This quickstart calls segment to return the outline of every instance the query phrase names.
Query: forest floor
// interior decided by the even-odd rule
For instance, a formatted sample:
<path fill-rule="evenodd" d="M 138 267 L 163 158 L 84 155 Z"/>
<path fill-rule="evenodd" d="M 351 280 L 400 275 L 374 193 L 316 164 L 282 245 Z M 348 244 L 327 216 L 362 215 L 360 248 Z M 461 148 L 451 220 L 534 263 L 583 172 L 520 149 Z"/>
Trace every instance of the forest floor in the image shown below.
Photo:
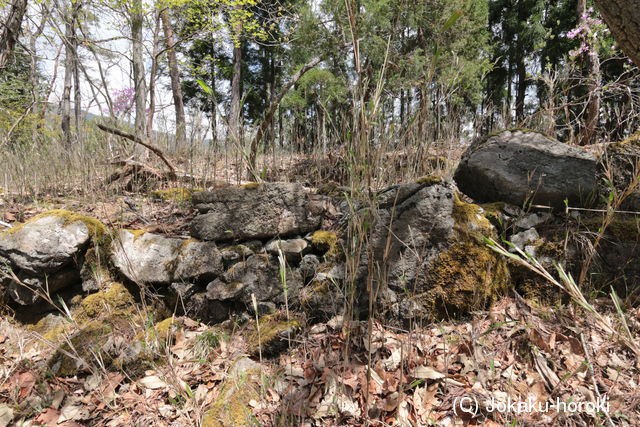
<path fill-rule="evenodd" d="M 386 328 L 376 322 L 345 322 L 340 318 L 315 325 L 292 338 L 288 349 L 276 358 L 262 360 L 264 380 L 258 397 L 248 402 L 256 425 L 400 425 L 405 426 L 428 425 L 640 425 L 640 395 L 638 391 L 638 358 L 602 330 L 587 315 L 567 309 L 536 308 L 517 298 L 505 297 L 490 310 L 462 321 L 439 323 L 406 331 Z M 203 353 L 199 346 L 211 327 L 188 319 L 177 319 L 182 326 L 172 335 L 162 362 L 139 378 L 132 379 L 117 371 L 68 378 L 44 376 L 41 368 L 49 353 L 42 350 L 34 336 L 5 319 L 0 325 L 0 357 L 2 361 L 0 424 L 9 411 L 25 414 L 26 425 L 63 426 L 94 425 L 118 426 L 122 425 L 187 426 L 197 424 L 209 406 L 218 400 L 233 362 L 247 352 L 248 344 L 240 334 L 226 337 Z M 640 324 L 640 309 L 629 313 L 631 319 Z M 604 317 L 614 324 L 614 312 Z"/>

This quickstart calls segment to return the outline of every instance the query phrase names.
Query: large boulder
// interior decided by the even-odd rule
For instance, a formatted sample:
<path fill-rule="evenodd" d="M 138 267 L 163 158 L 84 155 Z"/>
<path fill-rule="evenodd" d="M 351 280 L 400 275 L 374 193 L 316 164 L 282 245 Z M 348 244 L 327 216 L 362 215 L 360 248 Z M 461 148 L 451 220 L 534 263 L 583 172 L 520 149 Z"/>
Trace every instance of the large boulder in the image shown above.
<path fill-rule="evenodd" d="M 156 234 L 139 231 L 120 230 L 113 241 L 111 248 L 111 261 L 118 271 L 132 281 L 140 283 L 169 286 L 172 282 L 199 282 L 206 283 L 222 273 L 223 269 L 222 257 L 216 245 L 211 242 L 201 242 L 194 239 L 181 239 L 164 237 Z"/>
<path fill-rule="evenodd" d="M 72 263 L 88 245 L 92 238 L 100 237 L 105 231 L 104 226 L 94 219 L 62 210 L 55 210 L 38 215 L 25 223 L 0 233 L 0 255 L 10 260 L 13 265 L 22 271 L 37 274 L 43 274 L 55 272 Z"/>
<path fill-rule="evenodd" d="M 0 233 L 0 263 L 6 274 L 10 269 L 19 280 L 12 280 L 5 274 L 0 280 L 0 284 L 4 288 L 3 292 L 20 305 L 32 305 L 42 300 L 41 295 L 47 294 L 50 296 L 59 290 L 80 282 L 79 273 L 87 247 L 93 242 L 98 243 L 102 242 L 106 235 L 106 228 L 98 220 L 63 210 L 54 210 L 36 216 L 25 223 Z"/>
<path fill-rule="evenodd" d="M 509 274 L 505 260 L 486 245 L 484 239 L 489 237 L 497 238 L 495 231 L 479 206 L 462 202 L 453 183 L 439 180 L 423 180 L 422 182 L 391 187 L 381 195 L 383 199 L 394 200 L 394 204 L 385 204 L 371 214 L 370 221 L 374 230 L 370 240 L 370 250 L 362 255 L 360 263 L 361 282 L 366 283 L 365 278 L 370 277 L 369 287 L 374 290 L 378 308 L 389 321 L 404 325 L 419 319 L 430 320 L 465 315 L 490 303 L 510 286 Z M 359 300 L 366 302 L 364 297 Z"/>
<path fill-rule="evenodd" d="M 199 239 L 217 241 L 266 239 L 278 236 L 282 237 L 303 234 L 319 228 L 325 211 L 326 200 L 321 196 L 311 194 L 299 184 L 287 183 L 255 183 L 237 186 L 229 186 L 208 191 L 195 193 L 193 197 L 194 205 L 201 214 L 194 219 L 191 228 L 191 235 Z"/>
<path fill-rule="evenodd" d="M 592 206 L 597 200 L 597 182 L 598 160 L 596 156 L 577 147 L 566 145 L 534 131 L 514 130 L 501 132 L 483 139 L 476 140 L 465 152 L 455 173 L 455 181 L 462 192 L 479 202 L 506 202 L 520 206 L 530 202 L 536 204 L 547 205 L 557 208 L 564 208 L 566 199 L 571 206 Z"/>

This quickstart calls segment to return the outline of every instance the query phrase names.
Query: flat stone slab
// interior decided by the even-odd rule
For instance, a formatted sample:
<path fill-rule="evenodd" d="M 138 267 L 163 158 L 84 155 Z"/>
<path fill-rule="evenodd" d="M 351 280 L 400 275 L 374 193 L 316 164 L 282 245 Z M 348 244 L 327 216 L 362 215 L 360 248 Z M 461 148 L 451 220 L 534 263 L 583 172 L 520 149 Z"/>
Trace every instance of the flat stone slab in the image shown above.
<path fill-rule="evenodd" d="M 319 228 L 324 214 L 326 201 L 324 197 L 311 194 L 301 185 L 290 183 L 260 183 L 225 187 L 204 192 L 195 193 L 193 197 L 194 206 L 202 213 L 194 219 L 191 226 L 191 235 L 201 240 L 218 241 L 264 239 L 302 234 L 315 230 Z"/>

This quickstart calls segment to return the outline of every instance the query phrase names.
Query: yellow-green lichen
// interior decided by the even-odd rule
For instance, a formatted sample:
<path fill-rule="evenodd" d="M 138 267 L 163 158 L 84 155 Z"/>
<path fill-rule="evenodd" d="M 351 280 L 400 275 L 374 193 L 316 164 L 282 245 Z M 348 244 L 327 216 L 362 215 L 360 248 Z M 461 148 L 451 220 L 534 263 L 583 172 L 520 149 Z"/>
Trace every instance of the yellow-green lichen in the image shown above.
<path fill-rule="evenodd" d="M 80 324 L 92 319 L 110 317 L 108 318 L 117 317 L 130 318 L 137 314 L 134 297 L 121 283 L 113 283 L 106 289 L 89 295 L 82 300 L 74 313 L 75 320 Z"/>
<path fill-rule="evenodd" d="M 147 337 L 161 344 L 166 343 L 176 331 L 184 326 L 184 323 L 181 319 L 173 317 L 169 317 L 157 323 L 152 327 L 147 329 Z M 137 339 L 142 339 L 145 337 L 137 336 Z"/>
<path fill-rule="evenodd" d="M 311 242 L 315 249 L 321 252 L 324 252 L 326 256 L 336 255 L 338 251 L 338 238 L 336 234 L 329 231 L 320 230 L 313 233 L 310 238 Z"/>
<path fill-rule="evenodd" d="M 48 315 L 41 319 L 34 325 L 28 325 L 26 329 L 38 335 L 45 340 L 54 344 L 59 343 L 64 337 L 66 332 L 70 331 L 72 327 L 72 323 L 68 322 L 62 316 Z M 46 347 L 47 343 L 37 342 L 36 344 L 42 347 Z"/>
<path fill-rule="evenodd" d="M 493 231 L 493 227 L 484 214 L 484 209 L 477 205 L 463 202 L 458 194 L 454 194 L 453 207 L 452 215 L 456 223 L 458 230 L 467 233 L 479 234 L 486 233 L 490 233 Z"/>
<path fill-rule="evenodd" d="M 443 178 L 439 176 L 435 175 L 426 175 L 416 180 L 416 183 L 421 184 L 425 184 L 429 186 L 432 185 L 439 184 L 443 182 Z"/>
<path fill-rule="evenodd" d="M 254 321 L 245 333 L 246 341 L 248 345 L 248 353 L 252 355 L 258 355 L 261 350 L 263 355 L 269 355 L 275 353 L 287 343 L 283 343 L 283 337 L 285 340 L 290 333 L 292 336 L 294 331 L 300 328 L 300 320 L 295 318 L 287 319 L 278 314 L 262 316 L 259 320 L 259 327 L 257 329 Z"/>
<path fill-rule="evenodd" d="M 240 185 L 240 187 L 247 190 L 251 190 L 256 189 L 260 187 L 261 183 L 254 182 L 243 184 Z"/>
<path fill-rule="evenodd" d="M 194 192 L 202 191 L 202 189 L 192 188 L 170 188 L 168 189 L 157 190 L 152 193 L 153 198 L 169 202 L 171 201 L 178 202 L 186 202 L 190 201 Z"/>
<path fill-rule="evenodd" d="M 23 228 L 25 225 L 46 217 L 56 217 L 64 219 L 63 225 L 65 226 L 77 222 L 82 222 L 88 229 L 92 237 L 97 238 L 103 237 L 107 233 L 107 228 L 101 222 L 94 218 L 65 210 L 58 209 L 56 210 L 51 210 L 37 215 L 29 219 L 29 220 L 22 224 L 17 225 L 7 230 L 3 231 L 3 233 L 12 234 Z"/>
<path fill-rule="evenodd" d="M 123 230 L 133 235 L 134 237 L 134 242 L 146 234 L 147 232 L 143 230 L 135 229 L 125 229 Z"/>
<path fill-rule="evenodd" d="M 639 132 L 632 135 L 623 141 L 617 142 L 612 143 L 607 146 L 607 151 L 612 152 L 618 154 L 637 154 L 637 151 L 640 147 L 640 132 Z"/>

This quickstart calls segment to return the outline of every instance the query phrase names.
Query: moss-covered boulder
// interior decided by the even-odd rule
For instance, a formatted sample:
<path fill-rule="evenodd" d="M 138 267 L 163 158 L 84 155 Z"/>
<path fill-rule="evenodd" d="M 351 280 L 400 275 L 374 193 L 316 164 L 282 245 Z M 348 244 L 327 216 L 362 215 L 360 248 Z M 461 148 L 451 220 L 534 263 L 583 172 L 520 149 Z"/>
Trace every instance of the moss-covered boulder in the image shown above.
<path fill-rule="evenodd" d="M 488 237 L 497 238 L 494 227 L 484 214 L 484 210 L 480 206 L 463 202 L 454 184 L 448 181 L 427 180 L 421 183 L 396 186 L 387 198 L 396 200 L 395 205 L 375 211 L 368 220 L 373 224 L 374 230 L 371 239 L 371 249 L 362 256 L 360 267 L 360 283 L 370 283 L 370 288 L 375 290 L 377 307 L 389 320 L 401 324 L 423 319 L 428 320 L 447 318 L 468 314 L 472 310 L 484 308 L 511 286 L 506 261 L 486 246 L 484 239 Z M 363 296 L 370 294 L 362 289 Z M 359 299 L 366 302 L 366 298 Z"/>
<path fill-rule="evenodd" d="M 159 314 L 149 308 L 144 309 L 137 304 L 134 297 L 125 286 L 119 283 L 113 283 L 106 288 L 83 298 L 77 298 L 71 312 L 71 319 L 63 319 L 53 316 L 46 317 L 31 329 L 59 348 L 50 358 L 48 365 L 52 374 L 60 376 L 72 376 L 98 366 L 124 370 L 133 377 L 152 367 L 158 353 L 154 351 L 156 346 L 166 338 L 173 323 L 161 323 L 154 327 L 147 327 L 148 322 Z"/>
<path fill-rule="evenodd" d="M 212 405 L 205 413 L 201 421 L 201 427 L 247 426 L 260 425 L 254 415 L 250 402 L 260 402 L 263 389 L 263 375 L 264 367 L 258 363 L 248 358 L 241 358 L 235 362 L 229 371 L 227 377 L 217 398 Z"/>
<path fill-rule="evenodd" d="M 48 293 L 50 297 L 57 291 L 80 281 L 79 272 L 85 251 L 93 243 L 99 246 L 108 234 L 105 226 L 95 219 L 63 210 L 53 210 L 36 216 L 24 223 L 0 233 L 0 258 L 8 260 L 6 268 L 11 268 L 20 280 L 6 283 L 8 296 L 21 305 L 31 305 L 41 300 L 40 293 Z"/>

